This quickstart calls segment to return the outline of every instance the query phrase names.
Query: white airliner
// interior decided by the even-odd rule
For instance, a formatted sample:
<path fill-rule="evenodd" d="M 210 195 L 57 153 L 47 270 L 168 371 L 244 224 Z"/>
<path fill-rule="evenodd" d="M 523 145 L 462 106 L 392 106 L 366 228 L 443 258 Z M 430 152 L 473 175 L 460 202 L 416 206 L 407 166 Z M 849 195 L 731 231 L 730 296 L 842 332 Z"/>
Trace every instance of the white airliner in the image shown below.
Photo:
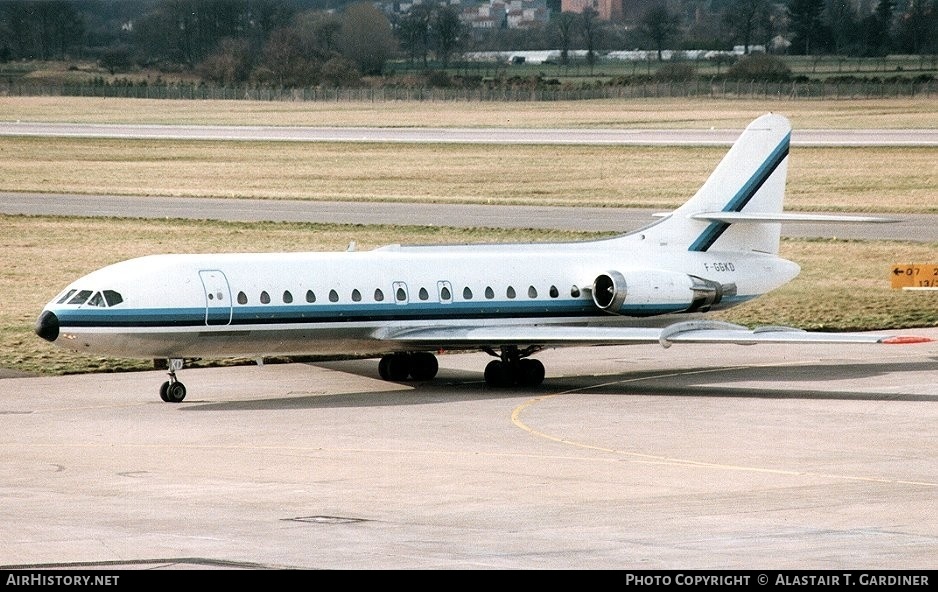
<path fill-rule="evenodd" d="M 429 380 L 437 374 L 437 350 L 483 350 L 496 358 L 485 369 L 485 382 L 496 387 L 539 385 L 544 380 L 545 366 L 530 356 L 547 347 L 658 342 L 663 345 L 692 342 L 746 344 L 796 342 L 858 343 L 907 342 L 915 339 L 852 333 L 816 333 L 781 327 L 749 328 L 702 319 L 703 314 L 743 303 L 784 285 L 799 273 L 799 266 L 778 256 L 782 221 L 883 221 L 875 218 L 789 214 L 782 213 L 790 140 L 790 123 L 783 117 L 768 113 L 750 124 L 696 195 L 673 212 L 641 230 L 608 239 L 575 243 L 432 246 L 387 246 L 364 252 L 235 254 L 171 254 L 143 257 L 110 265 L 75 281 L 44 308 L 35 326 L 38 336 L 70 350 L 91 354 L 168 360 L 169 378 L 159 391 L 164 402 L 182 402 L 187 390 L 175 375 L 187 358 L 294 356 L 320 354 L 382 354 L 377 372 L 387 381 Z"/>

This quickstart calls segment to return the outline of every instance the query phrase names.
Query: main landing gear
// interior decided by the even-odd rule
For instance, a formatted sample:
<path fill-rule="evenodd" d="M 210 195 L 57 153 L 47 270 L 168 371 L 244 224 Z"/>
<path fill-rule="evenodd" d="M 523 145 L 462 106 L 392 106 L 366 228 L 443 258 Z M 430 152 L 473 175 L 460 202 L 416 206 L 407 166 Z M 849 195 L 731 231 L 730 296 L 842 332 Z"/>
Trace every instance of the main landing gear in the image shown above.
<path fill-rule="evenodd" d="M 404 381 L 409 379 L 417 381 L 425 381 L 434 378 L 438 371 L 438 362 L 435 356 L 428 352 L 417 352 L 407 353 L 401 352 L 383 356 L 379 363 L 379 374 L 382 379 L 390 381 Z"/>
<path fill-rule="evenodd" d="M 163 383 L 160 389 L 160 397 L 165 402 L 178 403 L 184 400 L 186 393 L 186 386 L 176 378 L 176 371 L 182 369 L 184 364 L 184 359 L 167 359 L 169 380 Z"/>
<path fill-rule="evenodd" d="M 489 348 L 485 351 L 491 355 L 500 359 L 489 362 L 485 369 L 484 376 L 486 384 L 491 387 L 502 388 L 515 386 L 526 387 L 535 387 L 541 384 L 545 376 L 545 369 L 541 361 L 527 357 L 541 350 L 541 347 L 532 346 L 521 350 L 516 346 L 502 346 L 500 355 Z"/>
<path fill-rule="evenodd" d="M 489 362 L 485 369 L 484 378 L 487 385 L 494 388 L 521 387 L 535 387 L 541 385 L 545 376 L 545 366 L 538 360 L 527 357 L 541 350 L 539 346 L 531 346 L 521 350 L 516 346 L 502 346 L 500 354 L 488 348 L 484 351 L 499 359 Z M 428 352 L 418 352 L 406 353 L 402 352 L 382 356 L 378 368 L 380 377 L 385 380 L 398 382 L 407 380 L 424 381 L 434 378 L 438 371 L 438 362 L 435 356 Z"/>

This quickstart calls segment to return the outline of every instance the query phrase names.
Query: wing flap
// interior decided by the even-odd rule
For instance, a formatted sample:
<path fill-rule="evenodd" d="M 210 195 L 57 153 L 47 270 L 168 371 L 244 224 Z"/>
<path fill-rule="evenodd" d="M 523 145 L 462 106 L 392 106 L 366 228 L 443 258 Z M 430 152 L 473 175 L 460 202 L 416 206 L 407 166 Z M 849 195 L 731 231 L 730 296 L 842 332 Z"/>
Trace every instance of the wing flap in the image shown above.
<path fill-rule="evenodd" d="M 812 332 L 786 327 L 762 327 L 751 329 L 737 325 L 715 321 L 698 320 L 682 322 L 659 328 L 645 327 L 585 326 L 523 326 L 517 325 L 495 326 L 474 326 L 402 328 L 388 333 L 380 338 L 414 347 L 453 348 L 493 347 L 502 345 L 537 346 L 594 345 L 618 345 L 656 342 L 667 348 L 674 343 L 697 343 L 749 345 L 763 343 L 827 343 L 831 344 L 884 343 L 921 343 L 934 341 L 926 337 L 861 333 Z"/>

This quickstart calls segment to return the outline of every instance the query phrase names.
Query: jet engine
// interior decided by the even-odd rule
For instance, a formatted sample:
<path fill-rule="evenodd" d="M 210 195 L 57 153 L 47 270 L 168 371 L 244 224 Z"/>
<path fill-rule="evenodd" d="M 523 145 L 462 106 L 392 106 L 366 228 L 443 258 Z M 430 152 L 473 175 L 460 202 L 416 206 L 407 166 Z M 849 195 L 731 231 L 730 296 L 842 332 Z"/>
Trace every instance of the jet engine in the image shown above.
<path fill-rule="evenodd" d="M 641 270 L 625 272 L 608 271 L 596 277 L 592 286 L 592 298 L 597 307 L 608 313 L 629 316 L 649 316 L 679 312 L 707 311 L 727 296 L 736 295 L 736 284 L 723 284 L 688 274 L 658 270 Z"/>

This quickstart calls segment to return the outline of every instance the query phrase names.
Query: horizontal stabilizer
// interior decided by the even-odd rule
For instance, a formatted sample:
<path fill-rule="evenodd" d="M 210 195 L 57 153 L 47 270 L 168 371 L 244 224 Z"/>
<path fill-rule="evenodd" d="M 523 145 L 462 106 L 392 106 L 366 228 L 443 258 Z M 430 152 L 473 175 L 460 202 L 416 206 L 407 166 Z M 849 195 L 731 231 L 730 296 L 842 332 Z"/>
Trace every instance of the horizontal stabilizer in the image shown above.
<path fill-rule="evenodd" d="M 855 216 L 778 212 L 774 213 L 762 212 L 705 212 L 688 215 L 690 219 L 731 223 L 744 223 L 748 222 L 755 223 L 778 222 L 819 222 L 842 223 L 894 223 L 900 221 L 896 219 L 867 216 Z"/>

